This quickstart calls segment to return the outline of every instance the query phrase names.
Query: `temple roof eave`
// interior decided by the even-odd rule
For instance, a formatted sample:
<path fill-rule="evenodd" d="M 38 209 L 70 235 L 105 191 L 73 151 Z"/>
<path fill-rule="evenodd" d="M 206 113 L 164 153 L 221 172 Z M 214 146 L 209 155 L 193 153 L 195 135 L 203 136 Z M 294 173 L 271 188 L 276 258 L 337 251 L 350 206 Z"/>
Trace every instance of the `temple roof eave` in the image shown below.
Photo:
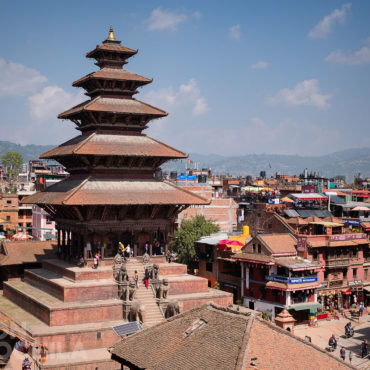
<path fill-rule="evenodd" d="M 157 140 L 145 135 L 125 135 L 93 133 L 87 136 L 80 135 L 40 155 L 40 159 L 52 159 L 74 155 L 112 156 L 150 157 L 172 159 L 183 159 L 189 156 L 185 153 L 180 151 Z"/>
<path fill-rule="evenodd" d="M 97 178 L 88 177 L 84 179 L 69 178 L 53 185 L 41 192 L 36 193 L 21 201 L 25 204 L 37 204 L 73 206 L 82 205 L 86 206 L 91 205 L 97 206 L 102 205 L 108 206 L 113 205 L 117 206 L 124 205 L 206 205 L 210 203 L 207 199 L 176 186 L 170 182 L 162 181 L 138 179 L 127 179 Z"/>
<path fill-rule="evenodd" d="M 83 112 L 105 112 L 119 114 L 142 115 L 152 116 L 158 118 L 167 116 L 169 114 L 162 110 L 148 104 L 135 99 L 127 98 L 128 99 L 107 98 L 103 98 L 99 96 L 92 100 L 88 100 L 75 106 L 72 108 L 59 114 L 57 118 L 64 119 L 70 119 Z"/>

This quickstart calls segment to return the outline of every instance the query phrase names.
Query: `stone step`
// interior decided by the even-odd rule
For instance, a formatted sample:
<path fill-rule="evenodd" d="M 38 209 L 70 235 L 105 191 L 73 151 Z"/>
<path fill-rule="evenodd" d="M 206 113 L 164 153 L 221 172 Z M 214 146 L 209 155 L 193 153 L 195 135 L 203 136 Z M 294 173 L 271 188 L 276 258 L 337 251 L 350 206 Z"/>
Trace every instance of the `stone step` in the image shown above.
<path fill-rule="evenodd" d="M 57 273 L 63 276 L 76 281 L 87 280 L 112 279 L 113 273 L 112 266 L 101 266 L 97 269 L 93 269 L 91 266 L 81 267 L 74 265 L 62 260 L 56 259 L 43 261 L 43 268 Z"/>
<path fill-rule="evenodd" d="M 21 281 L 9 281 L 3 284 L 3 293 L 5 297 L 38 318 L 39 319 L 50 326 L 70 325 L 82 323 L 107 321 L 116 320 L 121 320 L 123 316 L 122 301 L 115 299 L 69 302 L 64 302 L 53 296 L 31 285 Z"/>
<path fill-rule="evenodd" d="M 43 269 L 34 269 L 30 270 L 25 270 L 24 277 L 24 281 L 29 284 L 48 293 L 65 302 L 95 300 L 110 299 L 117 298 L 118 290 L 117 284 L 112 279 L 88 280 L 77 281 L 66 278 L 59 274 L 49 270 Z"/>

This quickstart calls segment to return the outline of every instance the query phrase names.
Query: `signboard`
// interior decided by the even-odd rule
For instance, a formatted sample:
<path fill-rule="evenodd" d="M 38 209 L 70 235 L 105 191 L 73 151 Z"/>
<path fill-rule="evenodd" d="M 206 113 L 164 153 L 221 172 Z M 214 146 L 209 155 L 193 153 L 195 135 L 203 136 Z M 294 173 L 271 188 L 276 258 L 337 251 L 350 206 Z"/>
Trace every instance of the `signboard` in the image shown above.
<path fill-rule="evenodd" d="M 297 251 L 301 252 L 305 252 L 306 251 L 307 243 L 307 238 L 303 237 L 297 237 Z"/>
<path fill-rule="evenodd" d="M 289 284 L 309 283 L 316 282 L 318 281 L 317 277 L 300 277 L 296 278 L 290 278 L 289 280 Z"/>
<path fill-rule="evenodd" d="M 349 219 L 345 220 L 345 224 L 348 225 L 360 225 L 361 223 L 361 221 L 357 220 L 347 220 Z"/>
<path fill-rule="evenodd" d="M 293 284 L 308 283 L 317 282 L 317 277 L 296 277 L 292 278 L 281 276 L 275 275 L 271 275 L 269 276 L 265 276 L 266 280 L 271 281 L 279 282 L 287 284 Z"/>
<path fill-rule="evenodd" d="M 348 284 L 349 286 L 362 285 L 362 280 L 358 280 L 354 281 L 349 281 Z"/>
<path fill-rule="evenodd" d="M 367 234 L 363 233 L 357 233 L 355 234 L 343 234 L 333 235 L 329 237 L 329 241 L 343 241 L 359 239 L 365 239 L 367 238 Z"/>

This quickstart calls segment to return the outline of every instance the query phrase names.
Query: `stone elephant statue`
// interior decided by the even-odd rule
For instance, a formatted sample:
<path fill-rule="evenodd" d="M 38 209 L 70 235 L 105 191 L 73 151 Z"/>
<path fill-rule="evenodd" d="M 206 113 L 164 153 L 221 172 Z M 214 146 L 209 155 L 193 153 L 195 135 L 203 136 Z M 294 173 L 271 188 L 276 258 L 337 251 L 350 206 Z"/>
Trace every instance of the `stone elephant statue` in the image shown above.
<path fill-rule="evenodd" d="M 128 321 L 136 321 L 145 322 L 145 306 L 137 302 L 136 302 L 131 305 L 130 310 L 128 314 Z"/>
<path fill-rule="evenodd" d="M 177 301 L 170 301 L 167 305 L 165 312 L 165 318 L 169 318 L 180 313 L 181 304 Z"/>

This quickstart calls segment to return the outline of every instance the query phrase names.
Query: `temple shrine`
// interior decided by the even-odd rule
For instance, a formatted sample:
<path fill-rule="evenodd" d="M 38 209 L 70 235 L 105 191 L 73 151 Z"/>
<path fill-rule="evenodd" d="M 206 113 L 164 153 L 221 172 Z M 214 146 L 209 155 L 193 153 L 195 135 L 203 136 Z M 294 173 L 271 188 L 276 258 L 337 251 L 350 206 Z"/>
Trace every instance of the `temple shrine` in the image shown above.
<path fill-rule="evenodd" d="M 161 165 L 170 159 L 185 158 L 185 154 L 141 133 L 151 120 L 163 117 L 168 113 L 133 98 L 138 88 L 152 81 L 121 68 L 137 51 L 123 46 L 115 37 L 111 27 L 107 40 L 85 55 L 95 59 L 100 69 L 74 82 L 74 86 L 84 88 L 90 99 L 60 114 L 58 118 L 71 120 L 82 134 L 43 154 L 40 158 L 50 158 L 62 163 L 70 174 L 68 178 L 26 198 L 26 203 L 39 205 L 53 216 L 58 228 L 59 258 L 44 260 L 40 269 L 25 270 L 24 279 L 4 282 L 3 293 L 0 297 L 0 312 L 1 330 L 29 344 L 33 359 L 41 369 L 86 369 L 95 368 L 114 369 L 118 367 L 111 359 L 107 349 L 121 338 L 113 328 L 129 322 L 139 322 L 144 329 L 160 322 L 167 318 L 210 301 L 222 306 L 232 303 L 232 294 L 208 288 L 208 280 L 187 274 L 187 266 L 176 263 L 168 263 L 166 256 L 168 242 L 174 230 L 174 224 L 178 212 L 191 205 L 208 204 L 206 199 L 161 180 L 158 174 Z M 119 241 L 132 245 L 134 254 L 125 260 L 117 252 Z M 97 269 L 93 269 L 90 247 L 93 253 L 100 249 L 104 257 Z M 47 362 L 38 364 L 41 344 L 48 346 Z M 75 265 L 82 255 L 87 263 L 80 266 Z M 146 273 L 149 277 L 148 289 L 142 282 Z M 133 279 L 136 270 L 138 274 L 138 288 Z M 158 254 L 158 245 L 164 246 Z"/>

